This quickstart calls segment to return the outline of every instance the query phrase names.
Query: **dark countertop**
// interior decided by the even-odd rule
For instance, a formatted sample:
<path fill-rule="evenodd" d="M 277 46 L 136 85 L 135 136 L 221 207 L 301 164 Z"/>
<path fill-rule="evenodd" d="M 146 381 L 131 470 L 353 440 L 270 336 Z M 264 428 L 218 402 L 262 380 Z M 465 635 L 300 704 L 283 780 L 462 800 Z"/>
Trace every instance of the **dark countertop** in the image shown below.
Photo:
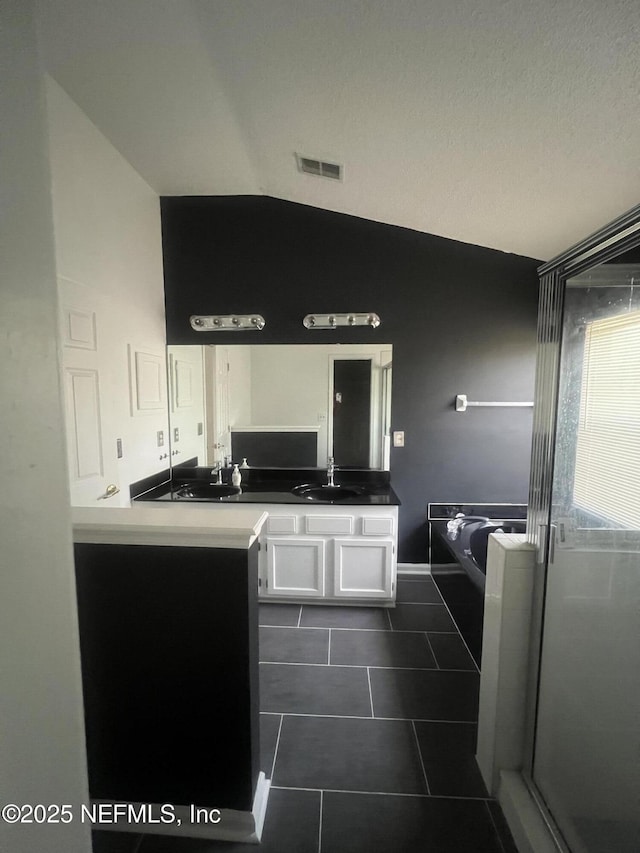
<path fill-rule="evenodd" d="M 256 468 L 242 469 L 241 493 L 221 498 L 178 498 L 175 494 L 176 489 L 195 482 L 210 483 L 215 482 L 210 468 L 182 466 L 173 469 L 173 478 L 131 499 L 138 501 L 175 501 L 184 504 L 204 503 L 223 504 L 274 504 L 308 506 L 399 506 L 400 502 L 389 482 L 389 472 L 351 469 L 337 469 L 335 473 L 335 483 L 342 486 L 355 485 L 365 488 L 365 493 L 356 496 L 334 500 L 311 500 L 291 493 L 293 488 L 302 484 L 325 484 L 327 479 L 326 470 L 314 468 L 290 469 L 272 469 Z M 223 469 L 223 483 L 230 483 L 231 469 Z"/>

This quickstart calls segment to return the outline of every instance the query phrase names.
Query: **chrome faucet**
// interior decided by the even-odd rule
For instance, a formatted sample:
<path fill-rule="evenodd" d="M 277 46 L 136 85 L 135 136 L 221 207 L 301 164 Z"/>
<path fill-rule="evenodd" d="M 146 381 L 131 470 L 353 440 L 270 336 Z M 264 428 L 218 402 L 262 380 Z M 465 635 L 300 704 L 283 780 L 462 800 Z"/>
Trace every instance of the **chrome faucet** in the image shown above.
<path fill-rule="evenodd" d="M 223 485 L 222 472 L 222 462 L 217 462 L 214 467 L 210 472 L 210 476 L 213 477 L 217 475 L 216 483 L 219 485 Z"/>
<path fill-rule="evenodd" d="M 334 461 L 334 457 L 328 457 L 327 472 L 327 485 L 333 487 L 334 485 L 334 474 L 335 468 Z"/>

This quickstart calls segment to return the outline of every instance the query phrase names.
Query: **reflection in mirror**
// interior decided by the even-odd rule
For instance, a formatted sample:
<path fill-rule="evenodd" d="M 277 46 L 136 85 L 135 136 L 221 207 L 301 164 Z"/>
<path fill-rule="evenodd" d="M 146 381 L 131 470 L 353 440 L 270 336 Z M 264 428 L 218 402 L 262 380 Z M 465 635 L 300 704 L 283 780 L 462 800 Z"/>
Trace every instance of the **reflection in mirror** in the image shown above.
<path fill-rule="evenodd" d="M 325 467 L 330 456 L 338 467 L 389 469 L 392 348 L 390 344 L 312 345 L 246 345 L 168 346 L 168 357 L 171 460 L 174 465 L 197 457 L 199 466 L 246 462 L 253 467 Z"/>

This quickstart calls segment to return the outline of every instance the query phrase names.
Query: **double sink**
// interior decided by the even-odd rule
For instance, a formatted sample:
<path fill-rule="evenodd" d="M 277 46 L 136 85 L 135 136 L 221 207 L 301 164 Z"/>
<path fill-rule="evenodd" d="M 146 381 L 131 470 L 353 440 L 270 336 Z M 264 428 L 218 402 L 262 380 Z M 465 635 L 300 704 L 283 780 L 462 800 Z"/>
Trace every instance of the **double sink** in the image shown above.
<path fill-rule="evenodd" d="M 301 484 L 294 487 L 290 490 L 291 494 L 309 501 L 325 502 L 332 502 L 360 496 L 367 493 L 364 486 L 344 485 Z M 221 500 L 242 493 L 242 487 L 224 484 L 200 482 L 192 482 L 179 487 L 173 491 L 174 497 L 178 499 Z"/>
<path fill-rule="evenodd" d="M 132 496 L 136 500 L 199 502 L 230 504 L 324 504 L 395 506 L 401 503 L 391 487 L 388 470 L 340 468 L 336 475 L 337 483 L 331 482 L 330 472 L 322 468 L 304 467 L 295 468 L 253 467 L 242 471 L 242 482 L 237 487 L 230 483 L 231 469 L 224 468 L 224 482 L 215 481 L 218 472 L 207 466 L 184 464 L 173 469 L 169 480 L 165 480 Z"/>

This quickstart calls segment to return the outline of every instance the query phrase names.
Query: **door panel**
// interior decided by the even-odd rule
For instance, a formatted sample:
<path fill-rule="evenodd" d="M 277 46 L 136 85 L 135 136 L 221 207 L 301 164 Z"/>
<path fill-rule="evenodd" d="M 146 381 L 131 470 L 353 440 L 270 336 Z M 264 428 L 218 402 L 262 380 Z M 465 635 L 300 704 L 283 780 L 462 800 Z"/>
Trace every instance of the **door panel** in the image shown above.
<path fill-rule="evenodd" d="M 334 543 L 334 594 L 338 596 L 366 598 L 390 598 L 392 594 L 393 576 L 393 539 L 341 539 L 335 538 Z"/>
<path fill-rule="evenodd" d="M 640 359 L 629 357 L 630 347 L 640 346 L 640 313 L 632 287 L 610 286 L 569 279 L 565 302 L 550 533 L 532 778 L 569 848 L 582 853 L 629 853 L 640 849 L 637 757 L 640 753 L 640 610 L 640 467 L 637 443 L 640 432 Z"/>
<path fill-rule="evenodd" d="M 275 596 L 289 595 L 297 597 L 322 597 L 325 593 L 325 540 L 306 537 L 290 537 L 284 538 L 266 537 L 267 557 L 267 573 L 268 579 L 267 594 Z"/>

